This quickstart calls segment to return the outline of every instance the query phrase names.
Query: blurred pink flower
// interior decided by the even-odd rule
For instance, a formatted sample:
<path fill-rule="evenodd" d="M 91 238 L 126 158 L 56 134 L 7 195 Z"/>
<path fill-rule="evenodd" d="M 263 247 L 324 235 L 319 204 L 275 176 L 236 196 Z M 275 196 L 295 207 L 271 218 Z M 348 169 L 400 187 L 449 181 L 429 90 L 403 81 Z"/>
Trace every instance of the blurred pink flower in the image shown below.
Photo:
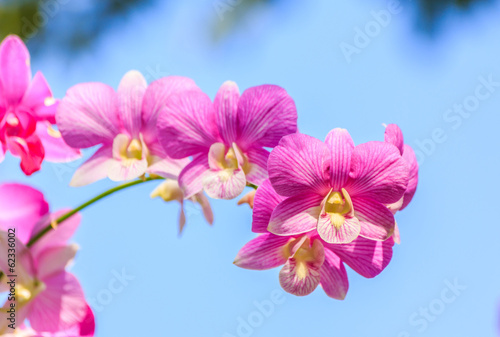
<path fill-rule="evenodd" d="M 81 217 L 77 214 L 67 220 L 64 225 L 48 233 L 29 248 L 25 246 L 33 236 L 55 219 L 66 212 L 62 211 L 51 214 L 47 203 L 40 192 L 28 186 L 17 184 L 2 184 L 0 188 L 0 250 L 7 253 L 0 255 L 0 292 L 10 291 L 9 280 L 9 274 L 16 273 L 16 323 L 20 326 L 25 319 L 29 320 L 31 326 L 35 331 L 58 332 L 75 329 L 86 332 L 85 336 L 91 336 L 93 332 L 93 317 L 85 300 L 82 288 L 75 276 L 65 270 L 66 266 L 71 262 L 78 248 L 76 245 L 68 245 L 67 242 L 77 228 Z M 15 229 L 15 247 L 16 263 L 14 272 L 10 272 L 7 252 L 10 247 L 8 229 Z M 0 333 L 5 333 L 10 331 L 7 311 L 10 307 L 10 302 L 6 301 L 0 313 Z"/>
<path fill-rule="evenodd" d="M 33 79 L 31 78 L 30 55 L 26 47 L 19 37 L 11 35 L 4 39 L 0 46 L 0 162 L 4 160 L 5 153 L 8 149 L 12 154 L 21 158 L 21 168 L 27 176 L 39 170 L 44 159 L 55 162 L 66 162 L 74 160 L 80 157 L 80 152 L 66 145 L 57 130 L 52 127 L 55 122 L 55 115 L 58 102 L 53 97 L 50 89 L 42 73 L 36 73 Z"/>
<path fill-rule="evenodd" d="M 280 203 L 273 212 L 268 228 L 271 233 L 282 236 L 288 236 L 301 234 L 316 230 L 323 240 L 333 244 L 350 243 L 359 236 L 372 240 L 383 241 L 389 238 L 394 232 L 395 221 L 392 212 L 385 206 L 401 199 L 408 185 L 408 167 L 395 146 L 385 142 L 370 142 L 356 146 L 347 131 L 343 129 L 334 129 L 327 136 L 325 142 L 303 134 L 295 134 L 283 137 L 278 145 L 271 153 L 268 163 L 270 180 L 277 193 L 287 198 Z"/>
<path fill-rule="evenodd" d="M 267 177 L 267 161 L 270 153 L 264 148 L 271 148 L 277 145 L 281 137 L 297 131 L 297 114 L 294 102 L 284 89 L 274 85 L 263 85 L 248 89 L 240 96 L 238 86 L 233 82 L 225 82 L 219 90 L 213 103 L 207 95 L 197 90 L 171 96 L 160 115 L 158 121 L 159 139 L 168 155 L 179 159 L 193 156 L 193 161 L 184 168 L 179 177 L 179 183 L 188 198 L 204 189 L 211 198 L 232 199 L 238 196 L 249 182 L 259 186 Z"/>
<path fill-rule="evenodd" d="M 195 83 L 187 78 L 171 76 L 159 79 L 148 86 L 142 74 L 136 71 L 130 71 L 122 78 L 117 91 L 104 83 L 82 83 L 70 88 L 61 102 L 56 115 L 57 123 L 65 141 L 74 148 L 86 148 L 101 145 L 94 155 L 76 171 L 70 184 L 74 186 L 82 186 L 107 177 L 115 181 L 131 180 L 148 173 L 154 173 L 166 177 L 173 177 L 178 165 L 184 166 L 189 160 L 178 162 L 169 158 L 157 140 L 157 116 L 165 101 L 170 95 L 188 90 L 197 90 Z"/>
<path fill-rule="evenodd" d="M 184 207 L 185 197 L 184 199 L 184 194 L 176 179 L 166 179 L 153 190 L 150 196 L 154 198 L 158 197 L 162 198 L 165 202 L 176 201 L 180 203 L 179 228 L 179 235 L 182 234 L 186 221 L 186 217 Z M 208 199 L 201 191 L 187 199 L 192 202 L 200 205 L 206 221 L 211 225 L 213 224 L 214 216 Z"/>
<path fill-rule="evenodd" d="M 348 244 L 330 244 L 321 239 L 315 230 L 308 233 L 288 236 L 278 236 L 268 232 L 267 228 L 273 211 L 285 198 L 276 193 L 267 179 L 257 190 L 255 198 L 253 223 L 252 230 L 261 234 L 245 245 L 238 254 L 234 262 L 238 267 L 257 270 L 271 269 L 283 265 L 279 275 L 280 283 L 284 290 L 295 295 L 302 296 L 310 294 L 320 284 L 329 297 L 341 300 L 345 298 L 349 285 L 344 263 L 363 276 L 368 278 L 375 277 L 388 265 L 392 257 L 392 248 L 395 242 L 391 239 L 381 242 L 365 239 L 360 237 Z"/>

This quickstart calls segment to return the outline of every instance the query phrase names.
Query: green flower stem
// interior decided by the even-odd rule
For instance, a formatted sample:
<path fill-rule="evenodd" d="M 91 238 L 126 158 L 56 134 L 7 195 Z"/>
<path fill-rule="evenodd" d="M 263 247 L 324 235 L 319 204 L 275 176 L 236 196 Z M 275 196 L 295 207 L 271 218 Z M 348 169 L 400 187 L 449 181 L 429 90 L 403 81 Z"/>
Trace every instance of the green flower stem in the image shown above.
<path fill-rule="evenodd" d="M 78 212 L 84 209 L 98 201 L 108 196 L 126 188 L 141 184 L 145 182 L 156 180 L 162 180 L 163 178 L 154 176 L 156 177 L 148 177 L 143 179 L 137 180 L 117 186 L 106 191 L 93 198 L 72 210 L 65 214 L 61 216 L 57 219 L 45 227 L 33 237 L 31 239 L 27 244 L 27 247 L 30 247 L 34 244 L 55 227 L 54 225 L 58 225 L 62 223 L 71 217 Z"/>
<path fill-rule="evenodd" d="M 248 183 L 247 181 L 247 186 L 250 187 L 255 188 L 253 189 L 257 190 L 258 186 L 251 183 Z"/>

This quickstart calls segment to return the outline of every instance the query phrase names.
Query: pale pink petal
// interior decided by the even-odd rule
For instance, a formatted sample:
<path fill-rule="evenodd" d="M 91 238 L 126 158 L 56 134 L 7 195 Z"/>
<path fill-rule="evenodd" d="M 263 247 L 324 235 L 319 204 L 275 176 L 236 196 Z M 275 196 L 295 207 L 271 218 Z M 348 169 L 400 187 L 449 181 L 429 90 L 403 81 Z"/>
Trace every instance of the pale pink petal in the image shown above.
<path fill-rule="evenodd" d="M 205 175 L 206 175 L 210 168 L 208 162 L 208 154 L 203 154 L 193 158 L 192 162 L 187 165 L 182 171 L 179 176 L 179 184 L 183 190 L 185 198 L 189 198 L 203 190 L 203 179 Z"/>
<path fill-rule="evenodd" d="M 0 229 L 7 231 L 10 228 L 16 228 L 16 236 L 22 243 L 27 243 L 34 227 L 39 220 L 48 213 L 49 209 L 48 203 L 46 202 L 42 193 L 28 186 L 19 184 L 2 184 L 0 187 Z"/>
<path fill-rule="evenodd" d="M 7 145 L 12 154 L 21 158 L 21 168 L 24 173 L 28 176 L 40 170 L 42 162 L 44 158 L 45 153 L 42 142 L 39 137 L 35 133 L 26 139 L 18 137 L 7 137 Z"/>
<path fill-rule="evenodd" d="M 3 162 L 3 161 L 5 157 L 5 151 L 4 144 L 0 142 L 0 163 Z"/>
<path fill-rule="evenodd" d="M 404 194 L 403 204 L 400 210 L 404 209 L 412 200 L 417 188 L 418 182 L 418 174 L 419 168 L 416 156 L 412 148 L 408 145 L 404 145 L 404 149 L 403 158 L 409 167 L 409 180 L 407 188 Z"/>
<path fill-rule="evenodd" d="M 335 253 L 356 272 L 367 278 L 371 278 L 376 276 L 382 272 L 389 263 L 392 257 L 394 241 L 390 239 L 382 242 L 378 241 L 369 240 L 359 236 L 356 240 L 348 244 L 326 244 L 326 247 L 333 251 Z"/>
<path fill-rule="evenodd" d="M 332 223 L 330 214 L 324 213 L 319 217 L 317 224 L 317 229 L 318 233 L 323 240 L 329 243 L 338 244 L 345 243 L 349 243 L 356 239 L 359 235 L 361 230 L 359 221 L 355 218 L 345 218 L 344 223 L 338 228 Z"/>
<path fill-rule="evenodd" d="M 27 89 L 31 79 L 30 58 L 29 52 L 22 40 L 17 35 L 8 35 L 3 41 L 0 46 L 0 76 L 1 86 L 3 89 L 3 95 L 7 102 L 11 104 L 16 104 L 20 102 Z"/>
<path fill-rule="evenodd" d="M 146 173 L 148 167 L 148 163 L 146 157 L 140 160 L 136 159 L 113 160 L 109 163 L 108 170 L 108 178 L 114 181 L 127 181 L 132 180 L 138 178 Z"/>
<path fill-rule="evenodd" d="M 168 155 L 176 159 L 180 159 L 203 152 L 207 152 L 211 145 L 219 140 L 218 132 L 214 107 L 210 99 L 206 94 L 195 91 L 190 91 L 184 93 L 171 95 L 166 102 L 165 107 L 160 113 L 158 117 L 158 138 Z"/>
<path fill-rule="evenodd" d="M 42 252 L 36 257 L 37 275 L 38 279 L 44 279 L 53 276 L 54 274 L 62 272 L 74 258 L 78 249 L 78 245 L 70 245 L 64 246 L 54 247 L 46 249 Z"/>
<path fill-rule="evenodd" d="M 50 231 L 41 238 L 33 245 L 30 248 L 32 254 L 35 258 L 42 252 L 47 249 L 60 246 L 66 245 L 77 229 L 81 221 L 81 217 L 80 213 L 76 213 L 59 225 L 54 229 Z M 70 209 L 64 209 L 51 214 L 48 214 L 37 223 L 34 228 L 31 236 L 34 236 L 52 222 L 70 211 Z"/>
<path fill-rule="evenodd" d="M 246 156 L 248 157 L 249 165 L 250 168 L 246 176 L 247 181 L 253 184 L 258 186 L 262 184 L 264 180 L 268 179 L 267 163 L 270 154 L 267 150 L 260 148 L 253 148 L 246 152 Z"/>
<path fill-rule="evenodd" d="M 37 72 L 30 84 L 21 102 L 21 107 L 30 111 L 37 120 L 50 122 L 52 124 L 56 124 L 55 116 L 59 102 L 53 98 L 51 90 L 45 78 L 41 72 Z"/>
<path fill-rule="evenodd" d="M 314 240 L 313 247 L 312 245 L 314 260 L 309 262 L 301 262 L 291 256 L 279 273 L 279 279 L 281 287 L 287 292 L 299 296 L 305 296 L 313 292 L 320 282 L 321 278 L 320 270 L 325 258 L 323 246 L 319 240 Z M 301 266 L 301 264 L 305 264 L 305 266 Z"/>
<path fill-rule="evenodd" d="M 76 85 L 69 89 L 66 95 L 60 102 L 56 115 L 57 125 L 64 139 L 69 146 L 76 148 L 86 148 L 103 143 L 107 144 L 111 144 L 115 136 L 120 133 L 119 127 L 120 125 L 116 110 L 116 94 L 113 88 L 103 83 L 83 83 Z"/>
<path fill-rule="evenodd" d="M 238 122 L 239 136 L 238 145 L 245 151 L 253 147 L 275 147 L 283 136 L 297 132 L 297 113 L 294 101 L 283 88 L 273 85 L 262 85 L 245 90 L 240 99 L 238 105 Z"/>
<path fill-rule="evenodd" d="M 257 270 L 262 270 L 274 268 L 283 265 L 287 262 L 289 255 L 289 250 L 287 246 L 288 242 L 292 239 L 289 237 L 278 236 L 268 233 L 260 235 L 256 238 L 248 242 L 238 253 L 235 259 L 234 264 L 242 268 Z"/>
<path fill-rule="evenodd" d="M 268 227 L 269 232 L 278 235 L 287 236 L 305 233 L 316 229 L 321 209 L 321 203 L 324 198 L 316 194 L 303 194 L 285 199 L 274 209 Z"/>
<path fill-rule="evenodd" d="M 203 187 L 208 196 L 215 199 L 223 199 L 230 200 L 235 198 L 242 193 L 246 185 L 245 173 L 240 169 L 233 170 L 229 169 L 223 170 L 210 170 L 204 175 L 203 182 Z"/>
<path fill-rule="evenodd" d="M 184 208 L 183 202 L 181 199 L 180 203 L 180 207 L 179 220 L 179 236 L 181 235 L 185 226 L 186 222 L 186 218 Z"/>
<path fill-rule="evenodd" d="M 126 73 L 120 83 L 117 92 L 117 111 L 119 112 L 118 116 L 122 126 L 129 134 L 133 138 L 139 138 L 139 133 L 142 127 L 142 119 L 141 112 L 143 103 L 143 99 L 147 86 L 146 80 L 140 72 L 133 70 Z"/>
<path fill-rule="evenodd" d="M 344 129 L 336 128 L 327 135 L 325 142 L 331 153 L 331 186 L 334 191 L 340 191 L 344 186 L 348 179 L 351 166 L 351 158 L 354 147 L 354 143 L 348 131 Z"/>
<path fill-rule="evenodd" d="M 201 192 L 194 196 L 196 202 L 199 203 L 202 208 L 202 210 L 205 220 L 211 225 L 213 224 L 214 218 L 213 212 L 211 206 L 207 197 Z"/>
<path fill-rule="evenodd" d="M 277 194 L 273 188 L 269 180 L 265 180 L 258 188 L 255 195 L 254 202 L 253 210 L 252 231 L 256 233 L 264 233 L 268 232 L 267 228 L 268 228 L 272 213 L 279 203 L 283 201 L 285 198 Z"/>
<path fill-rule="evenodd" d="M 353 152 L 351 162 L 351 170 L 350 177 L 346 185 L 346 189 L 352 198 L 359 196 L 370 198 L 384 204 L 390 204 L 399 200 L 403 195 L 406 189 L 408 183 L 409 171 L 407 165 L 402 158 L 398 150 L 394 145 L 384 142 L 379 142 L 374 141 L 356 146 Z"/>
<path fill-rule="evenodd" d="M 228 80 L 222 85 L 217 94 L 214 101 L 214 106 L 216 114 L 216 118 L 219 134 L 226 144 L 231 144 L 237 140 L 238 132 L 238 126 L 237 113 L 239 97 L 239 90 L 237 84 Z"/>
<path fill-rule="evenodd" d="M 330 174 L 329 171 L 331 158 L 328 147 L 322 142 L 317 139 L 307 135 L 301 134 L 292 134 L 282 138 L 278 146 L 274 148 L 269 157 L 268 164 L 268 170 L 271 183 L 278 194 L 285 196 L 299 195 L 303 193 L 316 193 L 325 196 L 329 191 Z"/>
<path fill-rule="evenodd" d="M 157 142 L 146 144 L 149 151 L 149 166 L 147 170 L 148 173 L 156 174 L 165 178 L 173 179 L 177 179 L 179 175 L 183 168 L 187 166 L 191 162 L 189 158 L 181 159 L 173 159 L 168 156 L 165 152 L 162 146 Z"/>
<path fill-rule="evenodd" d="M 90 184 L 107 177 L 110 165 L 113 160 L 112 146 L 106 145 L 97 150 L 92 157 L 91 157 L 83 164 L 78 168 L 74 174 L 70 183 L 70 186 L 75 187 L 79 187 L 84 186 Z"/>
<path fill-rule="evenodd" d="M 385 206 L 369 198 L 353 197 L 352 199 L 354 210 L 354 216 L 358 219 L 361 226 L 361 230 L 360 235 L 368 239 L 380 241 L 384 241 L 390 237 L 394 232 L 395 220 L 391 211 Z"/>
<path fill-rule="evenodd" d="M 332 298 L 340 300 L 344 300 L 346 295 L 348 291 L 349 285 L 347 274 L 345 267 L 342 261 L 336 254 L 329 250 L 325 248 L 325 260 L 320 270 L 320 284 L 327 295 Z"/>
<path fill-rule="evenodd" d="M 32 328 L 39 331 L 55 332 L 68 329 L 77 324 L 81 323 L 87 314 L 87 306 L 81 286 L 75 276 L 67 272 L 61 272 L 42 280 L 47 288 L 42 292 L 33 300 L 31 311 L 29 318 Z"/>
<path fill-rule="evenodd" d="M 157 139 L 157 123 L 158 115 L 170 96 L 176 93 L 191 91 L 196 91 L 201 92 L 193 80 L 185 77 L 175 76 L 167 76 L 159 79 L 151 83 L 147 89 L 143 99 L 142 116 L 142 132 L 147 143 Z"/>
<path fill-rule="evenodd" d="M 6 231 L 0 230 L 0 250 L 5 253 L 0 254 L 0 271 L 5 275 L 12 274 L 9 269 L 14 267 L 14 272 L 16 276 L 16 284 L 28 284 L 32 283 L 35 276 L 35 268 L 33 259 L 30 251 L 18 238 L 14 238 L 15 250 L 15 267 L 11 266 L 12 261 L 9 261 L 8 251 L 11 247 L 9 239 L 13 236 Z M 1 278 L 2 283 L 6 280 Z"/>
<path fill-rule="evenodd" d="M 79 150 L 69 147 L 64 141 L 61 135 L 57 130 L 53 129 L 50 123 L 41 121 L 37 123 L 37 127 L 36 132 L 42 143 L 45 151 L 45 160 L 52 162 L 60 163 L 64 163 L 73 161 L 81 157 L 81 153 Z"/>
<path fill-rule="evenodd" d="M 392 144 L 398 148 L 400 152 L 400 154 L 403 154 L 404 150 L 404 141 L 403 134 L 400 128 L 395 124 L 390 124 L 386 127 L 385 134 L 385 138 L 384 136 L 385 141 Z"/>

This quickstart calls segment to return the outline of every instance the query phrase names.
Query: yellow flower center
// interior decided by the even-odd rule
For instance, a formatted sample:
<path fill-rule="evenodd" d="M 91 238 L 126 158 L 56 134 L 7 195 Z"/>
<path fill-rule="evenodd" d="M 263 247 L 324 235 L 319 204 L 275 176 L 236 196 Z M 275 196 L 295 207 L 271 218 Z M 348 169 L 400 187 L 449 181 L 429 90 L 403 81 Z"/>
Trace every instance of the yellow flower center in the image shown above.
<path fill-rule="evenodd" d="M 341 192 L 337 191 L 332 191 L 326 199 L 325 212 L 330 215 L 331 221 L 334 226 L 338 229 L 342 226 L 345 220 L 346 215 L 352 214 L 353 208 L 352 201 L 347 191 L 343 187 Z"/>

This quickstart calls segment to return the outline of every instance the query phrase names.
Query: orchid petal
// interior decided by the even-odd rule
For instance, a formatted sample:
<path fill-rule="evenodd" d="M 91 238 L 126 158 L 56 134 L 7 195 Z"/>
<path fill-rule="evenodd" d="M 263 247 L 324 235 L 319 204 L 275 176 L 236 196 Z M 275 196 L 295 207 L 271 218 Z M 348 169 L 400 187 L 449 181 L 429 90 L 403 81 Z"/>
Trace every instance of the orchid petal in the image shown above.
<path fill-rule="evenodd" d="M 248 242 L 238 253 L 235 259 L 234 264 L 241 268 L 257 270 L 263 270 L 275 268 L 286 263 L 288 259 L 287 245 L 291 238 L 287 237 L 277 236 L 270 233 L 266 233 L 258 236 L 258 237 Z"/>
<path fill-rule="evenodd" d="M 368 239 L 380 241 L 384 241 L 390 237 L 394 232 L 395 220 L 391 211 L 385 206 L 369 198 L 353 197 L 352 200 L 354 207 L 354 213 L 361 226 L 361 230 L 360 235 Z"/>
<path fill-rule="evenodd" d="M 409 174 L 407 165 L 402 158 L 397 148 L 393 145 L 388 143 L 372 141 L 364 144 L 358 145 L 353 152 L 351 162 L 351 170 L 349 179 L 346 185 L 346 189 L 352 198 L 359 196 L 370 198 L 384 204 L 390 204 L 399 200 L 403 195 L 407 187 Z"/>
<path fill-rule="evenodd" d="M 121 122 L 122 127 L 127 131 L 132 138 L 138 138 L 142 125 L 142 118 L 141 114 L 144 94 L 145 94 L 147 86 L 146 80 L 140 72 L 133 70 L 126 73 L 120 83 L 117 92 L 117 110 L 120 112 L 118 116 Z"/>
<path fill-rule="evenodd" d="M 30 58 L 29 52 L 22 40 L 17 35 L 8 35 L 0 45 L 0 76 L 1 86 L 3 90 L 3 95 L 10 104 L 16 104 L 20 102 L 28 87 L 31 79 Z"/>
<path fill-rule="evenodd" d="M 344 129 L 336 128 L 327 135 L 325 142 L 331 152 L 331 186 L 334 191 L 340 191 L 344 186 L 348 179 L 351 166 L 351 158 L 354 147 L 354 143 L 348 131 Z"/>
<path fill-rule="evenodd" d="M 359 236 L 356 240 L 348 244 L 326 244 L 326 247 L 331 250 L 336 254 L 356 272 L 366 278 L 373 278 L 382 272 L 389 263 L 392 257 L 393 252 L 392 249 L 394 242 L 391 238 L 383 242 L 370 240 Z"/>
<path fill-rule="evenodd" d="M 287 198 L 277 205 L 272 214 L 268 227 L 269 232 L 278 235 L 287 236 L 305 233 L 316 229 L 321 209 L 321 203 L 324 198 L 316 194 L 306 194 Z"/>
<path fill-rule="evenodd" d="M 398 148 L 401 154 L 405 153 L 404 152 L 404 141 L 403 134 L 401 130 L 398 125 L 394 124 L 390 124 L 386 127 L 384 141 L 392 144 Z"/>
<path fill-rule="evenodd" d="M 61 100 L 56 115 L 57 124 L 62 135 L 67 144 L 74 148 L 87 148 L 103 143 L 108 144 L 112 143 L 116 135 L 120 133 L 119 126 L 120 125 L 118 116 L 116 112 L 116 94 L 113 88 L 103 83 L 83 83 L 74 86 L 68 90 L 66 97 Z"/>
<path fill-rule="evenodd" d="M 269 180 L 267 179 L 260 185 L 256 191 L 254 201 L 253 210 L 252 231 L 256 233 L 264 233 L 268 232 L 267 228 L 268 228 L 272 213 L 279 203 L 283 201 L 285 198 L 277 194 L 273 188 Z"/>
<path fill-rule="evenodd" d="M 336 254 L 329 250 L 325 248 L 325 260 L 321 268 L 320 273 L 321 278 L 320 280 L 320 284 L 327 295 L 332 298 L 340 300 L 344 300 L 346 295 L 348 291 L 349 285 L 347 274 L 345 267 L 342 261 Z"/>
<path fill-rule="evenodd" d="M 238 121 L 239 137 L 238 144 L 245 152 L 252 147 L 275 147 L 283 136 L 297 132 L 297 113 L 294 101 L 283 88 L 273 85 L 263 85 L 250 88 L 244 91 L 238 103 Z"/>
<path fill-rule="evenodd" d="M 204 177 L 210 169 L 208 162 L 208 157 L 206 153 L 201 155 L 193 158 L 192 162 L 187 165 L 182 171 L 179 176 L 179 184 L 183 190 L 185 198 L 189 198 L 203 190 L 203 181 Z"/>
<path fill-rule="evenodd" d="M 109 145 L 105 145 L 97 150 L 92 157 L 91 157 L 83 164 L 78 168 L 74 174 L 69 186 L 78 187 L 84 186 L 105 178 L 108 176 L 109 167 L 110 167 L 113 160 L 112 155 L 112 147 Z"/>
<path fill-rule="evenodd" d="M 207 152 L 210 146 L 218 141 L 218 133 L 214 108 L 210 99 L 206 94 L 195 91 L 190 91 L 184 93 L 171 95 L 167 101 L 164 108 L 158 117 L 158 137 L 167 154 L 173 158 L 180 159 L 194 155 L 203 152 Z"/>
<path fill-rule="evenodd" d="M 203 179 L 203 187 L 208 196 L 215 199 L 223 199 L 230 200 L 235 198 L 242 193 L 246 185 L 246 180 L 245 173 L 240 169 L 233 170 L 231 169 L 226 169 L 222 170 L 208 170 Z"/>
<path fill-rule="evenodd" d="M 292 134 L 282 138 L 278 146 L 274 148 L 269 157 L 268 164 L 269 177 L 272 184 L 277 193 L 284 196 L 290 196 L 299 195 L 303 193 L 316 193 L 322 195 L 326 195 L 330 189 L 329 182 L 330 153 L 328 147 L 322 142 L 317 139 L 307 135 L 301 134 Z"/>
<path fill-rule="evenodd" d="M 237 140 L 238 124 L 237 115 L 238 103 L 240 95 L 238 87 L 235 82 L 227 81 L 222 85 L 217 94 L 214 101 L 214 107 L 216 114 L 216 118 L 219 134 L 226 144 L 231 144 Z"/>
<path fill-rule="evenodd" d="M 37 125 L 36 134 L 40 139 L 43 145 L 45 152 L 45 158 L 47 161 L 59 163 L 64 163 L 73 161 L 81 157 L 81 153 L 79 150 L 69 147 L 64 141 L 59 131 L 53 129 L 49 122 L 38 122 Z"/>

